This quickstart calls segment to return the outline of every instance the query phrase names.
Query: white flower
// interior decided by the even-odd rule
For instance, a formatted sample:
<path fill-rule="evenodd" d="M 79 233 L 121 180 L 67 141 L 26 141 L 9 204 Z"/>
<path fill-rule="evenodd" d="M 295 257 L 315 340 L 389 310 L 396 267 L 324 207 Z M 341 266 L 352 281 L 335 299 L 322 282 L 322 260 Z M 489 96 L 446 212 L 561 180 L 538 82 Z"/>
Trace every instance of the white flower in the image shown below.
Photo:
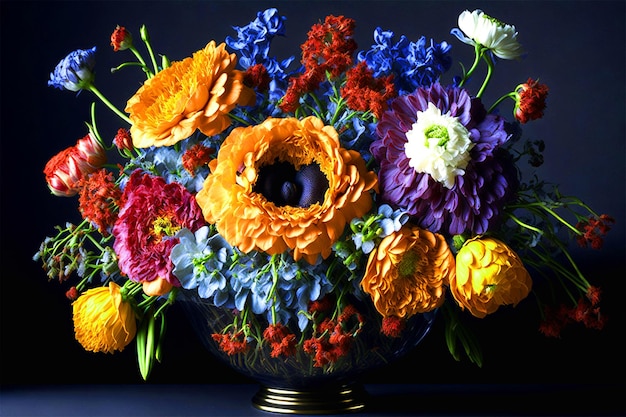
<path fill-rule="evenodd" d="M 456 176 L 465 174 L 464 170 L 470 160 L 470 151 L 474 145 L 470 139 L 468 130 L 454 117 L 443 113 L 433 103 L 429 103 L 428 108 L 424 111 L 418 112 L 416 122 L 406 134 L 405 153 L 409 161 L 409 165 L 414 168 L 417 172 L 426 173 L 449 189 L 454 186 Z"/>
<path fill-rule="evenodd" d="M 493 52 L 493 54 L 502 59 L 517 59 L 523 54 L 522 47 L 517 40 L 517 33 L 515 27 L 504 23 L 482 12 L 483 11 L 478 9 L 471 12 L 467 10 L 459 14 L 458 23 L 459 29 L 467 36 L 463 36 L 458 30 L 451 31 L 461 41 L 468 44 L 479 44 Z"/>

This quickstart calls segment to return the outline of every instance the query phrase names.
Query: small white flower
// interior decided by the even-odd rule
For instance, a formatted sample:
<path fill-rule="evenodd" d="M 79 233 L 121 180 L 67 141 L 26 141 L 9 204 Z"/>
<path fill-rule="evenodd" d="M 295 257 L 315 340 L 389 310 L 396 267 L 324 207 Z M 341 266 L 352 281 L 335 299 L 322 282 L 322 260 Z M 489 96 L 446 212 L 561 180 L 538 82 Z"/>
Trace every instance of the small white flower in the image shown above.
<path fill-rule="evenodd" d="M 452 33 L 463 42 L 469 44 L 479 44 L 493 52 L 497 57 L 510 60 L 519 58 L 523 54 L 522 47 L 517 40 L 517 33 L 515 27 L 504 23 L 486 14 L 478 9 L 471 12 L 466 10 L 459 15 L 458 22 L 459 29 L 467 36 L 463 37 L 458 31 Z"/>
<path fill-rule="evenodd" d="M 454 186 L 456 176 L 465 174 L 464 170 L 470 160 L 470 151 L 474 145 L 471 141 L 468 130 L 454 117 L 447 114 L 442 114 L 440 109 L 436 107 L 433 103 L 429 103 L 428 108 L 424 111 L 418 112 L 416 122 L 406 134 L 405 154 L 409 160 L 409 165 L 420 173 L 426 173 L 449 189 Z"/>

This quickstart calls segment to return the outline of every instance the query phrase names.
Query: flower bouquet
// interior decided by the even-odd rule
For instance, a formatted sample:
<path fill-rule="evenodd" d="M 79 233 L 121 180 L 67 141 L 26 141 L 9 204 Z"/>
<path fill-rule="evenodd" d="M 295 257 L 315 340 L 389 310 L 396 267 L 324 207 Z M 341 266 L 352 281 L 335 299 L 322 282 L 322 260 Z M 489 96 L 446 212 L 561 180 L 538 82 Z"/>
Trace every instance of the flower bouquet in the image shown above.
<path fill-rule="evenodd" d="M 464 355 L 480 367 L 483 357 L 470 331 L 461 323 L 464 313 L 481 318 L 526 300 L 539 304 L 538 327 L 547 336 L 558 336 L 563 326 L 575 322 L 601 329 L 606 318 L 599 313 L 600 291 L 583 276 L 569 252 L 570 243 L 599 248 L 614 219 L 595 212 L 583 202 L 526 171 L 542 164 L 544 142 L 523 140 L 521 125 L 543 117 L 549 88 L 535 79 L 518 80 L 493 103 L 482 102 L 498 61 L 522 59 L 524 53 L 515 28 L 478 10 L 462 12 L 451 35 L 474 50 L 475 60 L 444 81 L 453 64 L 450 43 L 421 37 L 415 41 L 378 27 L 368 47 L 360 50 L 353 35 L 356 22 L 348 17 L 330 15 L 310 28 L 298 55 L 279 60 L 270 49 L 273 38 L 286 35 L 286 18 L 273 8 L 265 10 L 222 42 L 213 40 L 187 58 L 173 62 L 154 51 L 145 25 L 139 31 L 144 53 L 126 27 L 117 26 L 111 36 L 112 50 L 132 57 L 111 71 L 143 71 L 146 79 L 121 108 L 110 102 L 95 84 L 96 48 L 73 51 L 58 63 L 47 83 L 62 90 L 92 93 L 121 120 L 117 132 L 100 132 L 93 103 L 85 136 L 50 160 L 43 171 L 53 195 L 77 198 L 83 222 L 58 226 L 56 235 L 45 238 L 36 256 L 50 278 L 65 282 L 77 275 L 66 293 L 72 304 L 76 340 L 88 351 L 113 353 L 135 342 L 140 373 L 147 380 L 155 361 L 161 361 L 168 308 L 177 301 L 188 307 L 203 339 L 216 355 L 267 384 L 287 388 L 310 377 L 322 383 L 379 366 L 414 347 L 427 334 L 434 319 L 446 321 L 445 346 L 457 361 Z M 532 290 L 537 281 L 554 288 L 551 298 Z"/>

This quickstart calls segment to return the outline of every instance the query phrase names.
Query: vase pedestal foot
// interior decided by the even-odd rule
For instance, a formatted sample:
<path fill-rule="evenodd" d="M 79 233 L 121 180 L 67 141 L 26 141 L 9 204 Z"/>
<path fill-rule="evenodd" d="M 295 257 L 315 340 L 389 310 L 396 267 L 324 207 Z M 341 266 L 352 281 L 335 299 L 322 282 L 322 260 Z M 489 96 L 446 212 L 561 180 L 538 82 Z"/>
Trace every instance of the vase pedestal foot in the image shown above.
<path fill-rule="evenodd" d="M 258 409 L 269 412 L 289 414 L 336 414 L 362 411 L 365 407 L 366 393 L 361 384 L 346 384 L 333 386 L 307 389 L 274 388 L 262 385 L 252 399 L 252 405 Z"/>

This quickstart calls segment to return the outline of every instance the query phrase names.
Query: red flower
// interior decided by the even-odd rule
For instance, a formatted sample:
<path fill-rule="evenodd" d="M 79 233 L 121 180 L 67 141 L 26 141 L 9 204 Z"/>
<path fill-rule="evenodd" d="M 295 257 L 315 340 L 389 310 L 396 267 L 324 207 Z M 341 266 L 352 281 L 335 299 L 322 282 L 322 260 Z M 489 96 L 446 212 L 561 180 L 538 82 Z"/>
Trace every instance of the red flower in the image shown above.
<path fill-rule="evenodd" d="M 72 301 L 77 299 L 79 294 L 75 286 L 73 286 L 68 290 L 67 290 L 65 294 L 66 298 L 67 298 Z"/>
<path fill-rule="evenodd" d="M 172 273 L 173 266 L 170 257 L 171 250 L 178 242 L 178 238 L 174 237 L 175 233 L 182 228 L 187 228 L 194 232 L 204 224 L 201 210 L 192 194 L 179 183 L 166 183 L 163 177 L 152 176 L 137 170 L 131 174 L 123 192 L 120 205 L 119 216 L 112 230 L 115 240 L 113 248 L 118 257 L 119 270 L 135 282 L 150 282 L 162 278 L 174 286 L 180 286 L 180 282 Z"/>
<path fill-rule="evenodd" d="M 581 298 L 576 307 L 572 310 L 571 315 L 572 319 L 576 322 L 582 323 L 587 328 L 591 329 L 602 330 L 607 320 L 606 316 L 602 315 L 599 306 L 594 306 L 585 298 Z"/>
<path fill-rule="evenodd" d="M 247 69 L 244 75 L 244 84 L 249 87 L 253 88 L 262 93 L 268 90 L 270 82 L 270 77 L 268 72 L 266 68 L 263 64 L 255 64 Z"/>
<path fill-rule="evenodd" d="M 540 324 L 539 331 L 547 337 L 552 337 L 556 338 L 560 337 L 562 331 L 571 321 L 570 314 L 570 310 L 563 305 L 562 305 L 557 309 L 550 306 L 545 306 L 544 311 L 544 321 Z"/>
<path fill-rule="evenodd" d="M 226 353 L 230 356 L 234 355 L 238 353 L 245 353 L 249 348 L 246 338 L 242 331 L 235 332 L 237 333 L 215 334 L 211 335 L 214 341 L 218 342 L 220 349 Z"/>
<path fill-rule="evenodd" d="M 406 320 L 395 316 L 388 316 L 383 318 L 381 329 L 381 331 L 384 335 L 389 337 L 394 338 L 400 337 L 406 325 Z"/>
<path fill-rule="evenodd" d="M 106 155 L 105 150 L 95 136 L 90 133 L 77 141 L 76 145 L 65 149 L 49 160 L 44 169 L 47 184 L 53 194 L 59 196 L 71 196 L 76 195 L 80 188 L 80 181 L 85 177 L 101 167 L 106 161 Z"/>
<path fill-rule="evenodd" d="M 114 139 L 114 143 L 119 150 L 121 151 L 134 149 L 131 136 L 129 130 L 123 128 L 119 128 L 117 133 Z"/>
<path fill-rule="evenodd" d="M 296 343 L 297 343 L 295 335 L 290 332 L 289 329 L 280 323 L 275 324 L 271 324 L 264 330 L 263 337 L 270 345 L 272 349 L 270 355 L 275 358 L 281 355 L 287 356 L 291 356 L 295 355 L 296 349 Z"/>
<path fill-rule="evenodd" d="M 546 107 L 546 100 L 548 93 L 548 89 L 547 85 L 538 82 L 529 78 L 527 82 L 519 86 L 517 90 L 518 95 L 514 112 L 516 119 L 522 123 L 525 123 L 531 120 L 539 119 L 543 116 L 543 112 Z"/>
<path fill-rule="evenodd" d="M 601 289 L 597 287 L 593 286 L 589 286 L 587 290 L 587 294 L 586 295 L 590 302 L 592 306 L 596 306 L 599 304 L 601 296 Z"/>
<path fill-rule="evenodd" d="M 111 45 L 115 52 L 127 49 L 132 46 L 132 37 L 131 33 L 126 30 L 126 28 L 118 25 L 114 31 L 111 36 Z"/>
<path fill-rule="evenodd" d="M 189 172 L 192 175 L 194 175 L 197 168 L 207 164 L 211 159 L 211 157 L 215 151 L 211 148 L 205 146 L 201 144 L 195 144 L 186 151 L 182 156 L 182 164 L 185 170 Z"/>
<path fill-rule="evenodd" d="M 89 176 L 81 182 L 82 187 L 80 191 L 79 200 L 79 209 L 83 217 L 88 219 L 96 225 L 101 233 L 106 237 L 109 233 L 109 229 L 112 228 L 117 218 L 117 212 L 122 193 L 116 184 L 112 173 L 108 172 L 103 168 L 89 175 Z"/>
<path fill-rule="evenodd" d="M 306 70 L 303 74 L 290 80 L 290 84 L 279 107 L 286 112 L 292 112 L 299 107 L 298 100 L 303 94 L 315 90 L 326 77 L 327 72 L 333 77 L 337 77 L 352 65 L 353 60 L 352 56 L 357 47 L 356 43 L 353 38 L 355 20 L 341 16 L 331 16 L 326 17 L 325 22 L 313 25 L 308 33 L 307 40 L 301 45 L 302 55 L 301 62 Z"/>
<path fill-rule="evenodd" d="M 367 66 L 366 62 L 363 61 L 347 71 L 347 77 L 346 82 L 341 92 L 342 96 L 346 98 L 348 106 L 353 110 L 364 111 L 370 110 L 374 115 L 378 119 L 387 108 L 387 101 L 397 95 L 395 89 L 393 82 L 393 75 L 380 78 L 374 78 L 372 70 Z"/>
<path fill-rule="evenodd" d="M 353 38 L 353 34 L 355 26 L 355 20 L 341 16 L 336 16 L 328 15 L 323 24 L 316 24 L 312 26 L 308 34 L 307 41 L 301 46 L 302 52 L 302 62 L 307 71 L 315 71 L 323 74 L 328 71 L 333 77 L 337 77 L 346 69 L 352 65 L 352 54 L 357 49 L 357 44 Z"/>
<path fill-rule="evenodd" d="M 587 247 L 587 245 L 594 249 L 601 249 L 603 245 L 603 239 L 606 234 L 611 229 L 611 225 L 615 223 L 615 219 L 605 214 L 603 214 L 598 217 L 591 216 L 585 221 L 579 221 L 576 225 L 576 229 L 582 233 L 577 238 L 578 245 L 582 247 Z"/>

